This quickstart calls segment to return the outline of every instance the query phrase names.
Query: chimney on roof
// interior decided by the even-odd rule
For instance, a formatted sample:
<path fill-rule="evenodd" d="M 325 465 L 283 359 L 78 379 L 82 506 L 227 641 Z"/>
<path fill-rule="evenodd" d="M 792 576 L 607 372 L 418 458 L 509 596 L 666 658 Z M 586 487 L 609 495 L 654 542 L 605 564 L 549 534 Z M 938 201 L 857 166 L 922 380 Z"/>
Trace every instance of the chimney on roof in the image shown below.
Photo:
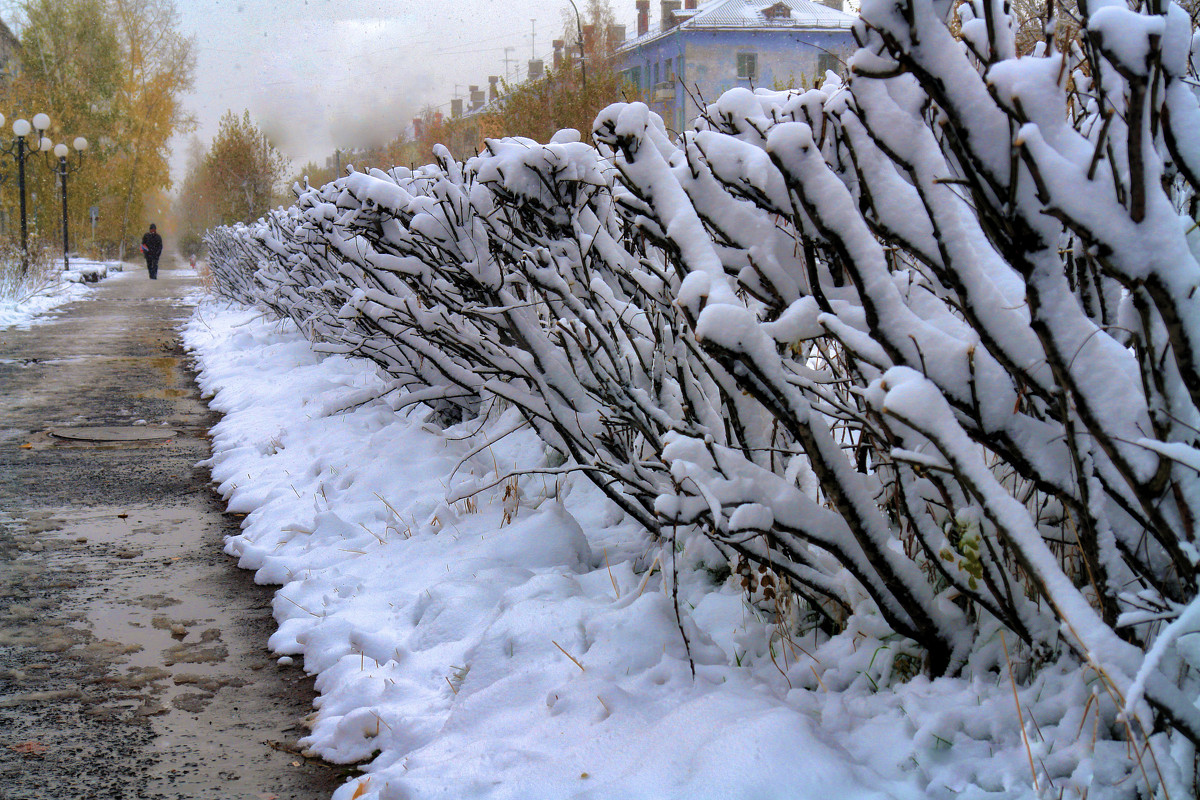
<path fill-rule="evenodd" d="M 478 85 L 473 85 L 469 87 L 470 95 L 470 108 L 473 112 L 479 109 L 484 105 L 486 98 L 485 92 L 479 89 Z"/>
<path fill-rule="evenodd" d="M 463 99 L 455 97 L 451 101 L 451 117 L 456 118 L 461 117 L 463 113 Z"/>
<path fill-rule="evenodd" d="M 586 24 L 582 25 L 583 49 L 584 53 L 594 52 L 595 48 L 595 24 Z"/>
<path fill-rule="evenodd" d="M 625 41 L 626 33 L 626 28 L 622 25 L 610 25 L 608 28 L 608 38 L 607 45 L 610 49 L 614 49 L 618 47 Z"/>
<path fill-rule="evenodd" d="M 697 7 L 697 0 L 684 0 L 684 10 L 695 10 Z"/>
<path fill-rule="evenodd" d="M 424 119 L 420 117 L 413 118 L 414 139 L 419 140 L 423 138 L 424 134 Z"/>
<path fill-rule="evenodd" d="M 552 41 L 553 47 L 553 67 L 556 71 L 562 66 L 563 58 L 563 49 L 565 45 L 565 41 L 562 39 L 556 39 Z"/>
<path fill-rule="evenodd" d="M 636 0 L 637 16 L 637 36 L 643 36 L 648 32 L 649 26 L 649 16 L 650 0 Z"/>
<path fill-rule="evenodd" d="M 674 26 L 678 23 L 675 19 L 674 12 L 681 9 L 681 0 L 661 0 L 660 4 L 661 16 L 661 30 L 666 30 Z"/>
<path fill-rule="evenodd" d="M 488 101 L 490 102 L 495 100 L 499 97 L 498 86 L 499 76 L 493 76 L 488 77 L 489 86 L 488 93 Z"/>
<path fill-rule="evenodd" d="M 527 76 L 528 80 L 536 80 L 542 78 L 544 71 L 544 63 L 542 59 L 532 59 L 528 61 L 528 67 Z"/>

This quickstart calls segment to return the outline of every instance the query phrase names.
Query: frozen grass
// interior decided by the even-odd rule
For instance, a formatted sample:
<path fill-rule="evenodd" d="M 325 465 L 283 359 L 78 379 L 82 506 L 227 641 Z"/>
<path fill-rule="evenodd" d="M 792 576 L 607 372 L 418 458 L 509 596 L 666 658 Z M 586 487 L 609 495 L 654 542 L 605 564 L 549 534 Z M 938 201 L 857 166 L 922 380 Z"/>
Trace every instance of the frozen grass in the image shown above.
<path fill-rule="evenodd" d="M 35 296 L 51 292 L 56 283 L 54 269 L 46 251 L 38 250 L 31 252 L 28 270 L 22 272 L 20 250 L 7 243 L 0 246 L 0 304 L 13 305 L 21 303 Z"/>
<path fill-rule="evenodd" d="M 69 302 L 89 296 L 90 292 L 81 277 L 81 269 L 85 268 L 101 277 L 116 265 L 72 258 L 72 273 L 63 273 L 59 260 L 48 251 L 39 249 L 32 252 L 29 269 L 22 275 L 19 249 L 4 243 L 0 248 L 0 330 L 30 323 L 51 309 Z"/>

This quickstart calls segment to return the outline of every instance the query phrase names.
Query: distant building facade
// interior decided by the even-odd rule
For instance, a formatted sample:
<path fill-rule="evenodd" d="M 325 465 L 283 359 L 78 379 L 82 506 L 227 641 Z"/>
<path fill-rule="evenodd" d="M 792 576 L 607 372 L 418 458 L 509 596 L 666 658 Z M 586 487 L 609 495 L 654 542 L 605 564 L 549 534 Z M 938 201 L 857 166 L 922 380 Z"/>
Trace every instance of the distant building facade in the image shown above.
<path fill-rule="evenodd" d="M 735 87 L 811 86 L 829 70 L 843 75 L 845 60 L 856 48 L 851 29 L 856 17 L 841 11 L 841 0 L 829 0 L 832 6 L 805 0 L 711 0 L 697 4 L 696 0 L 660 0 L 657 28 L 650 25 L 650 0 L 636 0 L 638 15 L 637 36 L 618 49 L 618 63 L 627 83 L 674 131 L 684 130 L 699 113 L 701 103 L 711 102 L 724 92 Z"/>
<path fill-rule="evenodd" d="M 0 81 L 10 80 L 15 74 L 19 65 L 20 44 L 18 39 L 4 22 L 0 19 Z"/>
<path fill-rule="evenodd" d="M 20 56 L 21 46 L 18 38 L 4 22 L 0 19 L 0 85 L 5 85 L 14 79 L 20 70 Z M 11 212 L 7 207 L 0 207 L 0 236 L 7 236 L 12 229 Z"/>

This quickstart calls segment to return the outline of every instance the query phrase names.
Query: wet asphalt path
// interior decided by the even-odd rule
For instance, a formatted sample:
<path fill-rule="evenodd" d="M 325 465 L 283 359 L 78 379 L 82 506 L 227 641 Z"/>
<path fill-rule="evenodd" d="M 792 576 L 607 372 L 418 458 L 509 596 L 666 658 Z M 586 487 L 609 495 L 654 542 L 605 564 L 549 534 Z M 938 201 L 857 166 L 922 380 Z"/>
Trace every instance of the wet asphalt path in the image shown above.
<path fill-rule="evenodd" d="M 314 697 L 310 682 L 298 667 L 279 666 L 264 646 L 272 628 L 269 588 L 259 587 L 221 551 L 222 535 L 237 531 L 238 519 L 223 514 L 205 469 L 194 466 L 208 455 L 206 432 L 216 419 L 199 399 L 177 329 L 191 311 L 184 297 L 199 286 L 193 273 L 165 266 L 153 283 L 141 269 L 114 276 L 94 289 L 94 298 L 64 307 L 28 331 L 0 331 L 0 799 L 13 800 L 95 798 L 241 800 L 315 800 L 328 797 L 345 778 L 345 771 L 299 755 L 296 745 Z M 50 430 L 95 425 L 177 430 L 172 438 L 146 443 L 87 443 L 57 438 Z"/>

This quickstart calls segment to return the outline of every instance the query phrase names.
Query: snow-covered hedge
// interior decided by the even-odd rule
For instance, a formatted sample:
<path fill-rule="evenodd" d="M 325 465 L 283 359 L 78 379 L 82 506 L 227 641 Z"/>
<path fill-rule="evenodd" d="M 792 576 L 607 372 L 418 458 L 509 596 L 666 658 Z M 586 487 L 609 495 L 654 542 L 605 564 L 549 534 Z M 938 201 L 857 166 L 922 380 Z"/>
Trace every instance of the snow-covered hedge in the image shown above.
<path fill-rule="evenodd" d="M 1067 648 L 1091 668 L 1124 716 L 1122 735 L 1156 753 L 1156 775 L 1177 790 L 1192 778 L 1192 748 L 1200 739 L 1196 521 L 1200 516 L 1200 266 L 1196 257 L 1200 143 L 1194 35 L 1187 12 L 1173 4 L 1080 3 L 1084 31 L 1077 41 L 1048 37 L 1030 54 L 1017 56 L 1007 3 L 976 0 L 958 6 L 958 39 L 946 24 L 946 2 L 865 0 L 851 79 L 808 91 L 731 91 L 709 106 L 694 130 L 675 140 L 642 104 L 615 104 L 596 119 L 594 148 L 566 131 L 550 143 L 500 139 L 463 164 L 443 150 L 427 168 L 353 173 L 322 188 L 303 188 L 296 205 L 251 226 L 214 230 L 208 238 L 219 291 L 293 318 L 324 349 L 370 357 L 449 421 L 514 406 L 548 446 L 545 474 L 583 471 L 624 511 L 664 537 L 708 535 L 783 624 L 839 630 L 852 613 L 876 613 L 919 647 L 931 675 L 1041 661 Z M 450 487 L 451 500 L 485 488 L 478 481 Z"/>

